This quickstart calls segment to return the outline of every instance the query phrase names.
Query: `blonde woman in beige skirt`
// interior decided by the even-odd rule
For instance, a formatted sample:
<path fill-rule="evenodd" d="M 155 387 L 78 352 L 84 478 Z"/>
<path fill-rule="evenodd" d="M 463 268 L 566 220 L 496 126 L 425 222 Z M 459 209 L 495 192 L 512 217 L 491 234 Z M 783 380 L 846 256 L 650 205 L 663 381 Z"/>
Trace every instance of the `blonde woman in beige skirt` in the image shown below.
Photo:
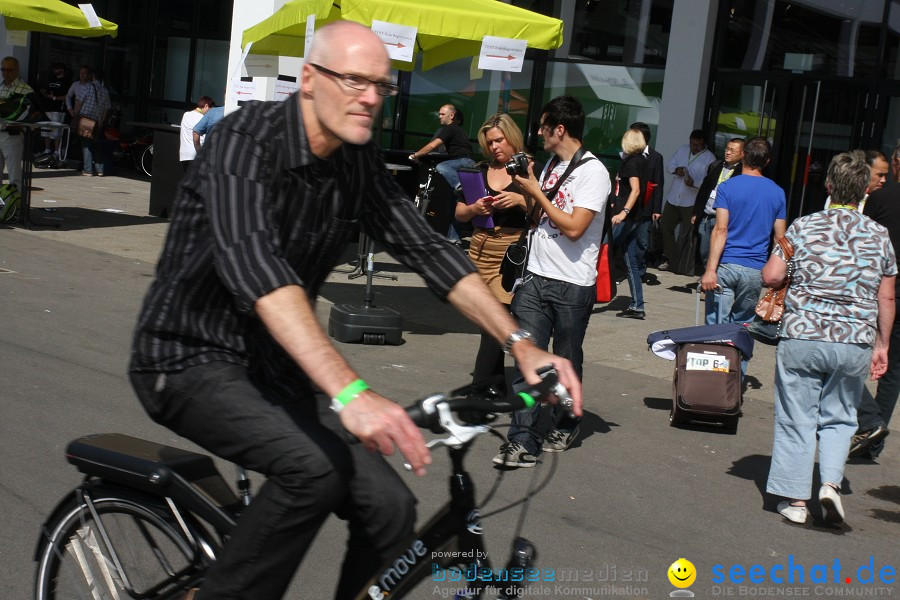
<path fill-rule="evenodd" d="M 455 214 L 457 221 L 467 222 L 478 216 L 490 216 L 494 226 L 490 229 L 475 226 L 469 249 L 469 257 L 479 270 L 480 275 L 499 301 L 509 306 L 513 295 L 502 288 L 499 269 L 507 247 L 518 239 L 528 220 L 526 216 L 527 206 L 535 204 L 527 201 L 520 187 L 507 172 L 505 166 L 514 154 L 523 152 L 524 145 L 523 134 L 510 116 L 502 113 L 489 118 L 478 131 L 478 141 L 487 160 L 479 164 L 488 196 L 468 205 L 462 200 L 456 205 Z M 491 379 L 500 393 L 505 393 L 504 355 L 499 345 L 491 336 L 482 331 L 480 345 L 474 369 L 473 382 L 479 382 Z"/>

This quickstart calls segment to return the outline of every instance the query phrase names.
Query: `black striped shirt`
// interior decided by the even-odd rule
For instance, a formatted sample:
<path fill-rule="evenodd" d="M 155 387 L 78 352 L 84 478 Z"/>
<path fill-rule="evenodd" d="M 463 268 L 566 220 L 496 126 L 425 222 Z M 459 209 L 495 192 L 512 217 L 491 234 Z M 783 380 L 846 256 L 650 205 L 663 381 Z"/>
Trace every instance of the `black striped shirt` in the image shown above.
<path fill-rule="evenodd" d="M 400 262 L 422 275 L 430 289 L 443 298 L 464 275 L 475 271 L 468 259 L 442 236 L 434 233 L 387 171 L 375 144 L 344 145 L 326 161 L 312 155 L 303 125 L 297 94 L 282 102 L 251 102 L 219 122 L 181 183 L 173 207 L 171 223 L 155 277 L 142 307 L 132 350 L 132 370 L 140 372 L 170 372 L 219 359 L 243 365 L 263 382 L 292 385 L 308 382 L 297 365 L 274 340 L 253 311 L 256 300 L 281 286 L 301 285 L 312 302 L 358 224 L 367 235 L 380 242 Z"/>

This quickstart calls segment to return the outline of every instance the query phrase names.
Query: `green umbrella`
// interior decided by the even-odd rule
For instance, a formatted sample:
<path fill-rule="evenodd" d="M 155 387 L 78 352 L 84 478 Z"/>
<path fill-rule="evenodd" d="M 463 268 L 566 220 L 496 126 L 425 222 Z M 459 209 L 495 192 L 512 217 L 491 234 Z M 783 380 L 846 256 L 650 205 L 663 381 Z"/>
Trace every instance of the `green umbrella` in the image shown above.
<path fill-rule="evenodd" d="M 558 48 L 562 43 L 563 22 L 558 19 L 542 15 L 495 0 L 452 0 L 448 2 L 425 0 L 292 0 L 267 19 L 243 32 L 242 47 L 252 42 L 251 53 L 271 55 L 303 56 L 307 16 L 315 14 L 317 27 L 336 20 L 351 20 L 371 27 L 373 19 L 417 28 L 415 54 L 423 53 L 422 68 L 426 70 L 453 60 L 479 54 L 483 36 L 493 36 L 527 40 L 530 48 L 549 49 Z M 415 63 L 411 62 L 393 61 L 393 67 L 411 71 Z"/>
<path fill-rule="evenodd" d="M 116 36 L 118 25 L 100 18 L 101 27 L 91 27 L 84 13 L 78 8 L 58 0 L 1 0 L 0 5 L 0 14 L 5 17 L 6 30 L 33 31 L 80 37 L 97 37 L 105 35 Z"/>

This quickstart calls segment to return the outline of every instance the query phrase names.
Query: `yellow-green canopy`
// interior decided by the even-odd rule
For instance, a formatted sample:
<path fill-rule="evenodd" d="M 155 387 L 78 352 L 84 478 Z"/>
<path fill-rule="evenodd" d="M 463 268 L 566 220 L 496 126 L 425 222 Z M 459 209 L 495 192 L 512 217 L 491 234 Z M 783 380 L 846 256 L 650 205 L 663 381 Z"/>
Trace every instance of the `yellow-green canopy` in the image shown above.
<path fill-rule="evenodd" d="M 6 30 L 31 31 L 81 37 L 99 37 L 105 35 L 116 36 L 118 25 L 107 20 L 100 19 L 101 27 L 91 27 L 83 12 L 77 7 L 58 0 L 0 0 L 0 14 L 5 17 Z"/>
<path fill-rule="evenodd" d="M 288 56 L 303 56 L 307 16 L 316 14 L 316 27 L 341 19 L 354 21 L 369 27 L 374 20 L 418 28 L 415 55 L 423 53 L 422 69 L 426 70 L 453 60 L 479 54 L 483 36 L 492 36 L 528 40 L 528 48 L 553 49 L 562 45 L 563 21 L 494 0 L 292 0 L 267 19 L 244 31 L 242 41 L 243 48 L 252 42 L 251 53 L 258 54 Z M 414 62 L 393 61 L 393 67 L 404 70 L 413 70 Z"/>

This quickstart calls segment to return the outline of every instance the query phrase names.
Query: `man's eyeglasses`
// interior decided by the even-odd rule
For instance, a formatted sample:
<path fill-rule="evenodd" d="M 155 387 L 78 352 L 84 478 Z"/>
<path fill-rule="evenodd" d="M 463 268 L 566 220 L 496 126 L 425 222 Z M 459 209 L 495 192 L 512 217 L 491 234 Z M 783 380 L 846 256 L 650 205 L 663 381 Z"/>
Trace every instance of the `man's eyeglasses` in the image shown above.
<path fill-rule="evenodd" d="M 399 90 L 399 86 L 395 84 L 371 80 L 365 77 L 359 75 L 339 73 L 314 63 L 307 63 L 311 66 L 323 73 L 338 79 L 347 87 L 359 91 L 365 91 L 371 86 L 375 86 L 376 93 L 382 96 L 393 96 L 398 94 Z"/>
<path fill-rule="evenodd" d="M 12 72 L 18 70 L 15 68 L 0 68 L 0 72 Z"/>

